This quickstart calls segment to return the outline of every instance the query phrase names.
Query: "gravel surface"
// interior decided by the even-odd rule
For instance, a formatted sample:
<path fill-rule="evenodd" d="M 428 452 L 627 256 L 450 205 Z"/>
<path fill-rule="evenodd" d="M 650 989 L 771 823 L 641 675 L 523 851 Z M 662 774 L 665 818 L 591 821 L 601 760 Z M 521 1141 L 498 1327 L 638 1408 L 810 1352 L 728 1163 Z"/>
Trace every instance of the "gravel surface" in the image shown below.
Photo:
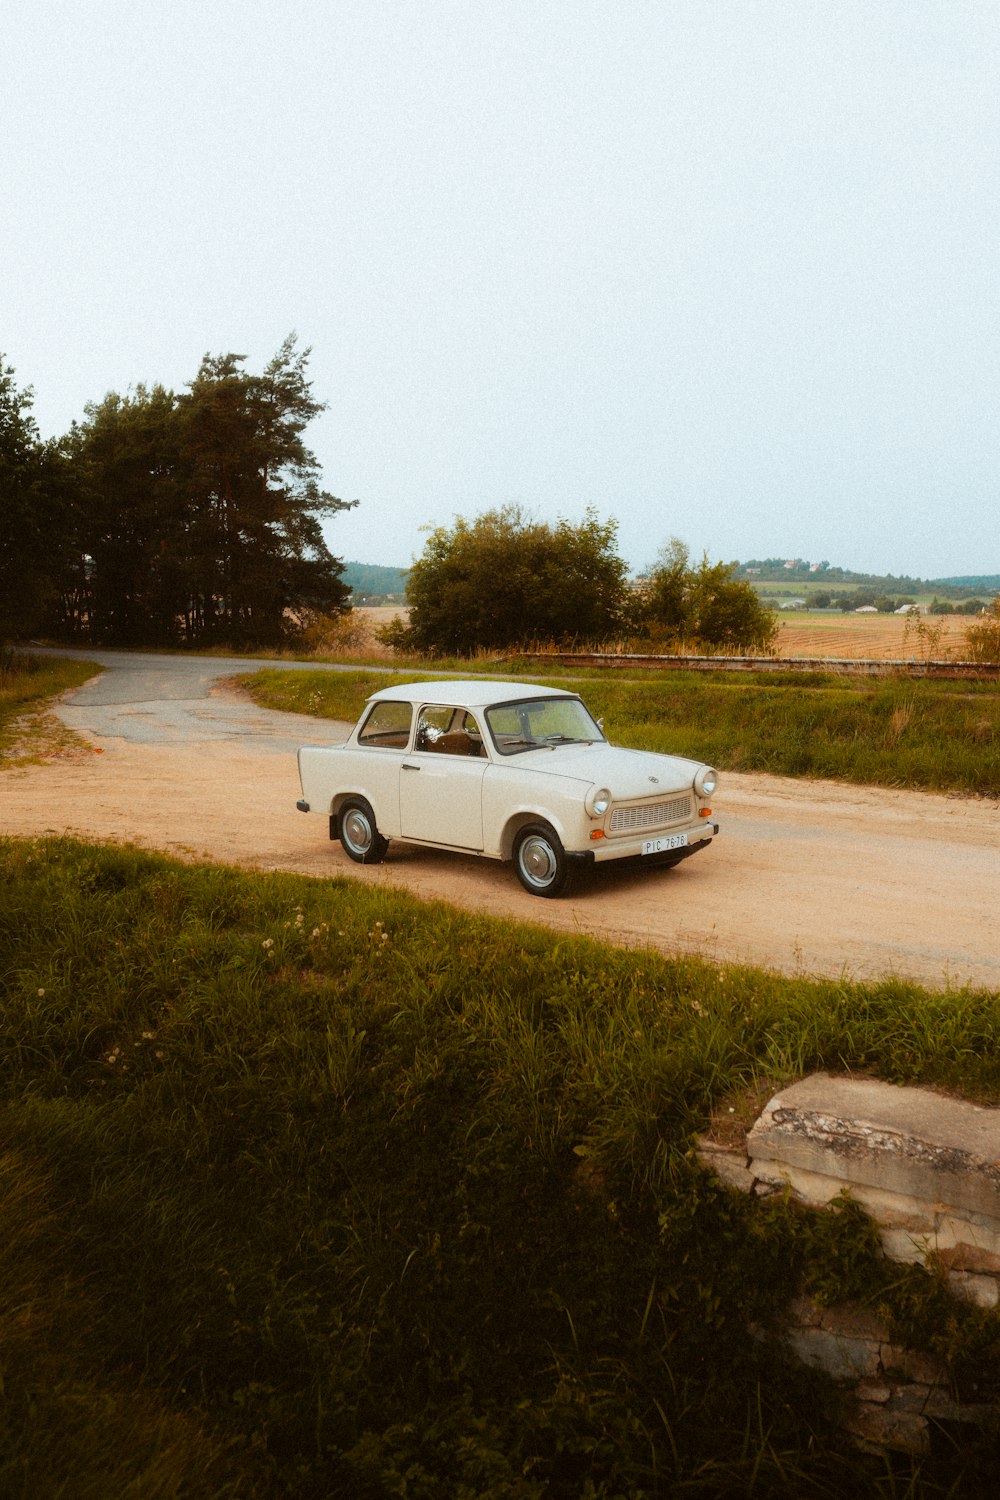
<path fill-rule="evenodd" d="M 357 867 L 327 838 L 326 819 L 295 811 L 299 791 L 294 752 L 300 744 L 336 743 L 350 726 L 264 710 L 222 685 L 226 678 L 264 664 L 232 659 L 86 652 L 107 667 L 104 674 L 65 696 L 55 711 L 86 743 L 37 766 L 0 770 L 0 833 L 18 835 L 68 833 L 96 839 L 121 839 L 191 858 L 403 887 L 419 895 L 631 946 L 701 953 L 710 959 L 753 963 L 783 971 L 867 979 L 895 973 L 935 988 L 974 986 L 1000 990 L 1000 805 L 986 801 L 751 775 L 725 774 L 715 806 L 722 833 L 710 849 L 671 871 L 592 871 L 561 901 L 542 901 L 523 893 L 508 865 L 394 843 L 383 866 Z"/>

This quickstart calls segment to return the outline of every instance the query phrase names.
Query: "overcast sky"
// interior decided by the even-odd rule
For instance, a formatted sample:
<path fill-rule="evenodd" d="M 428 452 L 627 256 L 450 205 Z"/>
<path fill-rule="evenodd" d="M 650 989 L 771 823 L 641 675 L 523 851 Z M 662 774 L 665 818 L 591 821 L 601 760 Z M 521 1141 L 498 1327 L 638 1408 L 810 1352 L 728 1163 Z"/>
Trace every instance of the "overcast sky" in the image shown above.
<path fill-rule="evenodd" d="M 169 0 L 0 0 L 0 349 L 35 396 L 34 414 L 44 437 L 63 434 L 88 402 L 146 381 L 182 390 L 206 353 L 241 352 L 259 370 L 293 329 L 310 348 L 314 393 L 330 407 L 307 431 L 329 491 L 362 504 L 329 525 L 331 549 L 345 559 L 405 566 L 424 548 L 423 529 L 514 501 L 538 518 L 580 520 L 587 505 L 619 522 L 619 552 L 638 570 L 674 535 L 714 561 L 777 555 L 921 577 L 1000 571 L 1000 243 L 1000 3 L 992 0 Z"/>

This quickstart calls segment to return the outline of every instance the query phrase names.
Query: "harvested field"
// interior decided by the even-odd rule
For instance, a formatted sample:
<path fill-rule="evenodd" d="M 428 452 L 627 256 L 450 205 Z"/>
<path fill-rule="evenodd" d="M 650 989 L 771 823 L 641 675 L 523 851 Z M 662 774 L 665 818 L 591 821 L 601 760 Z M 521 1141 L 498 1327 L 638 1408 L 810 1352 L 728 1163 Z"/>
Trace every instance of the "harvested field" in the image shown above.
<path fill-rule="evenodd" d="M 972 621 L 966 616 L 920 616 L 909 618 L 892 615 L 820 614 L 806 613 L 778 615 L 779 631 L 776 654 L 780 657 L 836 658 L 852 660 L 966 660 L 965 633 Z M 408 610 L 397 606 L 356 608 L 340 638 L 333 637 L 326 648 L 342 660 L 381 658 L 390 662 L 394 654 L 378 641 L 374 631 L 398 616 L 405 618 Z"/>
<path fill-rule="evenodd" d="M 843 658 L 853 660 L 965 660 L 965 633 L 972 620 L 964 616 L 921 616 L 908 619 L 893 615 L 828 615 L 804 614 L 779 618 L 778 657 Z"/>
<path fill-rule="evenodd" d="M 377 631 L 397 617 L 407 618 L 408 612 L 405 608 L 394 606 L 358 606 L 344 619 L 325 632 L 311 633 L 310 644 L 317 655 L 345 662 L 382 661 L 388 662 L 394 658 L 393 650 L 378 639 Z"/>

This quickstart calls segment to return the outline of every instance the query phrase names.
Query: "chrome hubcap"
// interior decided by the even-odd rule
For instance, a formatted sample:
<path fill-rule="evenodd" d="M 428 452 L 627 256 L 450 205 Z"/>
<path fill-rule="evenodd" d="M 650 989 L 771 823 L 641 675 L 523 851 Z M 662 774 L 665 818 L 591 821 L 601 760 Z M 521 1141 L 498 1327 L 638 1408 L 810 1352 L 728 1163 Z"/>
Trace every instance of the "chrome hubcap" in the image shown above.
<path fill-rule="evenodd" d="M 359 851 L 366 851 L 371 841 L 371 832 L 367 821 L 363 814 L 357 810 L 351 810 L 346 818 L 343 832 L 353 847 Z"/>
<path fill-rule="evenodd" d="M 549 884 L 556 872 L 556 863 L 552 849 L 547 842 L 542 839 L 533 837 L 525 841 L 521 848 L 520 856 L 521 866 L 526 876 L 536 885 L 543 886 Z"/>

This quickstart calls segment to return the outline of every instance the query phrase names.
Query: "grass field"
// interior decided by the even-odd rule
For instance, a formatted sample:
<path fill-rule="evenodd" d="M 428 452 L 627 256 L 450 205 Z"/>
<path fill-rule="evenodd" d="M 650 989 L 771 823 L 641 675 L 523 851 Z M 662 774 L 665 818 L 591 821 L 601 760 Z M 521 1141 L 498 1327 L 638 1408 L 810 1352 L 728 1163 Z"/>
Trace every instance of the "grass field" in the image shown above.
<path fill-rule="evenodd" d="M 645 672 L 635 680 L 623 680 L 621 672 L 593 670 L 532 679 L 580 690 L 594 713 L 604 717 L 611 742 L 642 749 L 689 756 L 731 770 L 840 779 L 859 783 L 994 796 L 1000 794 L 1000 685 L 996 682 L 945 682 L 893 678 L 861 679 L 826 673 L 759 673 L 751 679 L 742 673 Z M 400 669 L 398 673 L 281 671 L 279 667 L 241 678 L 242 685 L 264 706 L 351 721 L 358 719 L 367 697 L 389 682 L 420 680 L 431 673 Z M 500 663 L 493 670 L 509 674 L 509 665 Z"/>
<path fill-rule="evenodd" d="M 1000 1097 L 1000 1000 L 986 993 L 816 981 L 611 949 L 357 884 L 187 865 L 136 850 L 54 841 L 0 843 L 0 1495 L 14 1497 L 329 1500 L 666 1500 L 670 1497 L 914 1497 L 997 1493 L 994 1435 L 941 1436 L 928 1459 L 889 1466 L 847 1447 L 825 1382 L 787 1360 L 774 1329 L 793 1290 L 859 1301 L 890 1321 L 897 1341 L 935 1349 L 959 1379 L 993 1381 L 1000 1352 L 1000 1316 L 953 1303 L 933 1273 L 884 1261 L 869 1221 L 845 1203 L 822 1215 L 726 1192 L 696 1164 L 693 1136 L 806 1071 L 825 1067 L 950 1088 L 991 1103 Z"/>
<path fill-rule="evenodd" d="M 869 1222 L 846 1203 L 823 1215 L 727 1193 L 696 1164 L 694 1134 L 746 1119 L 781 1083 L 821 1067 L 946 1088 L 988 1104 L 1000 1100 L 1000 996 L 968 990 L 929 993 L 912 984 L 824 982 L 618 950 L 344 881 L 256 875 L 75 841 L 0 841 L 0 1497 L 162 1500 L 673 1500 L 674 1496 L 825 1500 L 992 1494 L 1000 1487 L 996 1435 L 937 1436 L 931 1456 L 889 1465 L 848 1448 L 837 1424 L 838 1401 L 820 1378 L 789 1362 L 774 1332 L 792 1290 L 857 1301 L 889 1320 L 897 1341 L 934 1350 L 964 1387 L 992 1388 L 1000 1352 L 1000 1314 L 955 1305 L 933 1273 L 886 1263 Z M 885 683 L 866 687 L 819 672 L 791 679 L 596 678 L 587 691 L 626 741 L 716 746 L 742 764 L 799 753 L 799 769 L 882 763 L 885 777 L 939 776 L 968 741 L 970 786 L 997 775 L 997 685 Z M 292 706 L 352 718 L 379 678 L 359 672 L 270 674 L 257 685 Z M 78 680 L 46 664 L 0 695 L 7 719 Z"/>

